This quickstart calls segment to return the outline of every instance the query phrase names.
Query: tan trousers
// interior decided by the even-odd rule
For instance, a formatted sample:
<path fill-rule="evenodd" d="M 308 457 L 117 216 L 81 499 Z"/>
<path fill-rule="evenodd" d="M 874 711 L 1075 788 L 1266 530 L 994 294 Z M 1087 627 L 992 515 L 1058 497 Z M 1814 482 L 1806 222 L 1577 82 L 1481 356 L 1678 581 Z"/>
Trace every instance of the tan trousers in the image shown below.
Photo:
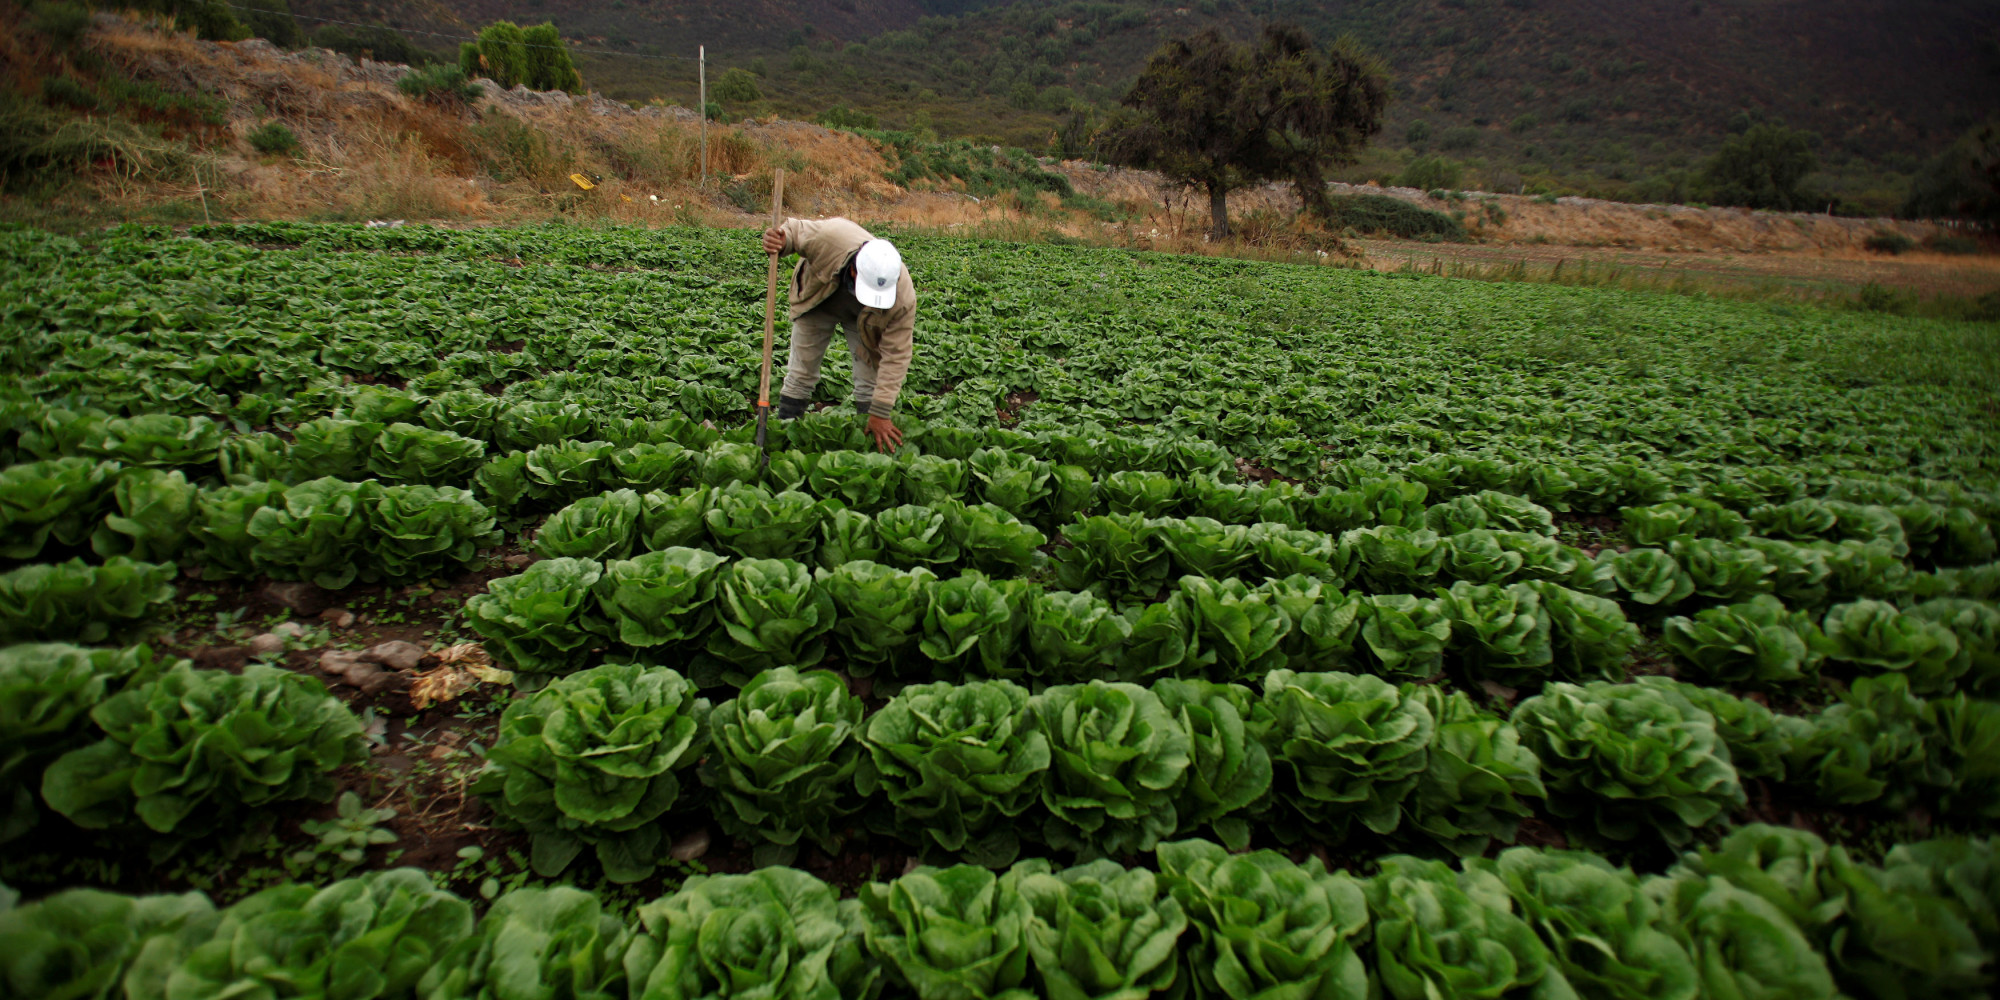
<path fill-rule="evenodd" d="M 854 392 L 853 399 L 864 407 L 873 401 L 876 377 L 875 367 L 866 358 L 860 344 L 858 329 L 854 321 L 843 322 L 826 309 L 813 309 L 793 321 L 786 371 L 781 390 L 782 397 L 802 400 L 809 399 L 821 378 L 821 367 L 837 326 L 842 327 L 852 356 Z"/>

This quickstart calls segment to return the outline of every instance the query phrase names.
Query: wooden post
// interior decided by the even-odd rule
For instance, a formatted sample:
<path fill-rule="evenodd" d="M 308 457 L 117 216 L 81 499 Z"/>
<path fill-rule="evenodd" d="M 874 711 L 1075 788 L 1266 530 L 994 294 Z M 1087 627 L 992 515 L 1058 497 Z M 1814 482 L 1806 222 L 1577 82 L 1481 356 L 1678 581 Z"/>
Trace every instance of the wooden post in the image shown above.
<path fill-rule="evenodd" d="M 698 114 L 700 121 L 700 188 L 705 190 L 707 167 L 707 149 L 706 136 L 707 132 L 705 74 L 705 45 L 698 46 Z"/>
<path fill-rule="evenodd" d="M 780 253 L 768 253 L 768 264 L 766 313 L 756 416 L 757 423 L 755 437 L 764 461 L 768 466 L 768 450 L 766 446 L 766 426 L 770 409 L 769 390 L 771 381 L 775 332 L 775 296 L 778 278 Z M 770 227 L 775 229 L 785 220 L 782 211 L 784 177 L 784 168 L 774 169 Z"/>

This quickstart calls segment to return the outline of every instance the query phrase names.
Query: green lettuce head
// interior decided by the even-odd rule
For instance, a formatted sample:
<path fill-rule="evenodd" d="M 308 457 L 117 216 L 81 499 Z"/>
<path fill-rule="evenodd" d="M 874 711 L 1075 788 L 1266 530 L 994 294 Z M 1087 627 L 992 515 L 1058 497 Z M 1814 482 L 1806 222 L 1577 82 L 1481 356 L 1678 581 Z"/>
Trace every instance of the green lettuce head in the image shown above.
<path fill-rule="evenodd" d="M 1361 884 L 1345 873 L 1328 873 L 1317 856 L 1300 865 L 1269 849 L 1233 855 L 1218 845 L 1197 839 L 1160 844 L 1158 854 L 1162 885 L 1185 912 L 1196 938 L 1182 945 L 1189 985 L 1198 997 L 1295 997 L 1312 1000 L 1361 1000 L 1369 995 L 1370 976 L 1358 950 L 1369 937 L 1369 912 Z"/>
<path fill-rule="evenodd" d="M 259 892 L 223 910 L 211 938 L 189 949 L 165 980 L 166 997 L 304 996 L 409 997 L 434 964 L 469 937 L 475 927 L 470 904 L 434 886 L 427 872 L 405 867 L 340 881 L 321 889 L 308 885 L 284 885 Z"/>
<path fill-rule="evenodd" d="M 501 895 L 478 923 L 476 931 L 433 964 L 419 985 L 417 995 L 425 1000 L 601 1000 L 626 995 L 626 956 L 634 934 L 623 920 L 605 912 L 596 896 L 574 887 L 520 888 Z"/>
<path fill-rule="evenodd" d="M 1269 753 L 1250 725 L 1256 695 L 1242 685 L 1164 678 L 1153 684 L 1152 689 L 1190 738 L 1190 764 L 1177 807 L 1181 833 L 1192 833 L 1209 826 L 1220 840 L 1233 849 L 1241 849 L 1249 843 L 1250 829 L 1245 819 L 1235 814 L 1257 808 L 1270 794 L 1273 771 Z"/>
<path fill-rule="evenodd" d="M 1746 802 L 1746 797 L 1713 717 L 1676 691 L 1653 685 L 1594 683 L 1588 685 L 1554 684 L 1516 706 L 1512 719 L 1527 745 L 1540 760 L 1553 813 L 1577 821 L 1583 834 L 1624 843 L 1655 834 L 1671 847 L 1686 844 L 1696 830 Z"/>
<path fill-rule="evenodd" d="M 1417 700 L 1430 712 L 1436 724 L 1427 763 L 1403 809 L 1413 828 L 1463 858 L 1483 854 L 1492 840 L 1512 843 L 1521 818 L 1532 814 L 1528 801 L 1546 797 L 1537 757 L 1521 743 L 1519 733 L 1509 721 L 1476 707 L 1463 691 L 1448 691 L 1437 685 L 1402 685 L 1402 693 Z"/>
<path fill-rule="evenodd" d="M 1161 891 L 1151 870 L 1126 868 L 1106 858 L 1056 872 L 1044 858 L 1017 863 L 1002 881 L 1002 891 L 1012 890 L 1028 903 L 1032 916 L 1026 932 L 1028 946 L 1046 996 L 1104 999 L 1146 996 L 1172 988 L 1178 969 L 1176 949 L 1188 921 L 1179 901 Z"/>
<path fill-rule="evenodd" d="M 1277 669 L 1266 676 L 1255 723 L 1274 762 L 1274 798 L 1290 821 L 1280 826 L 1280 836 L 1297 837 L 1308 832 L 1338 839 L 1357 821 L 1379 835 L 1396 831 L 1404 802 L 1426 769 L 1436 722 L 1423 702 L 1376 676 L 1341 673 L 1300 673 Z"/>
<path fill-rule="evenodd" d="M 1464 862 L 1465 869 L 1498 879 L 1551 953 L 1556 968 L 1585 996 L 1640 1000 L 1695 1000 L 1703 994 L 1694 960 L 1665 923 L 1657 901 L 1646 894 L 1632 870 L 1618 867 L 1588 852 L 1515 847 L 1502 852 L 1495 859 L 1471 858 Z"/>
<path fill-rule="evenodd" d="M 650 877 L 665 848 L 668 831 L 662 817 L 682 800 L 683 778 L 706 748 L 709 702 L 698 698 L 682 676 L 669 668 L 609 663 L 558 679 L 542 690 L 511 703 L 503 714 L 498 737 L 488 756 L 493 765 L 475 787 L 498 814 L 525 827 L 532 836 L 534 867 L 544 877 L 558 876 L 585 847 L 592 847 L 611 881 L 630 882 Z"/>
<path fill-rule="evenodd" d="M 1180 824 L 1175 804 L 1190 761 L 1191 741 L 1156 695 L 1137 684 L 1097 682 L 1053 687 L 1030 699 L 1029 708 L 1052 747 L 1052 764 L 1046 775 L 1041 798 L 1050 815 L 1043 828 L 1050 845 L 1089 857 L 1151 850 L 1162 838 L 1173 834 Z"/>
<path fill-rule="evenodd" d="M 640 929 L 623 959 L 629 978 L 629 995 L 636 998 L 714 998 L 753 996 L 787 1000 L 860 1000 L 872 996 L 879 967 L 864 954 L 858 903 L 838 901 L 832 888 L 809 874 L 789 868 L 766 868 L 744 875 L 699 875 L 689 878 L 677 892 L 639 908 Z"/>
<path fill-rule="evenodd" d="M 49 805 L 82 827 L 93 829 L 144 829 L 185 839 L 228 828 L 261 809 L 302 799 L 331 800 L 335 770 L 365 760 L 360 721 L 316 680 L 277 668 L 252 663 L 239 674 L 196 670 L 185 661 L 155 681 L 122 691 L 90 712 L 106 738 L 66 754 L 45 772 L 41 792 Z"/>
<path fill-rule="evenodd" d="M 862 886 L 858 896 L 865 919 L 865 937 L 869 950 L 881 958 L 892 984 L 909 989 L 919 1000 L 1034 1000 L 1041 995 L 1028 987 L 1030 953 L 1026 936 L 1034 915 L 1026 900 L 985 867 L 963 864 L 944 869 L 921 867 L 889 883 L 871 882 Z"/>
<path fill-rule="evenodd" d="M 1434 1000 L 1439 997 L 1497 997 L 1521 995 L 1542 1000 L 1574 1000 L 1576 993 L 1536 933 L 1514 912 L 1505 886 L 1497 877 L 1475 870 L 1455 874 L 1445 863 L 1392 855 L 1380 860 L 1381 871 L 1364 885 L 1374 924 L 1374 954 L 1383 992 L 1396 1000 Z"/>
<path fill-rule="evenodd" d="M 760 843 L 755 852 L 760 864 L 788 862 L 802 838 L 833 851 L 839 839 L 832 823 L 857 809 L 852 785 L 863 754 L 857 737 L 864 707 L 830 671 L 802 672 L 783 666 L 756 675 L 734 698 L 716 707 L 709 719 L 713 749 L 701 766 L 702 781 L 721 797 L 715 813 L 725 831 Z"/>
<path fill-rule="evenodd" d="M 908 687 L 868 718 L 859 735 L 870 756 L 856 775 L 860 793 L 873 798 L 878 788 L 894 815 L 893 831 L 908 843 L 963 855 L 972 862 L 997 867 L 1011 863 L 1019 849 L 1016 820 L 1035 804 L 1051 759 L 1048 742 L 1028 708 L 1029 692 L 1007 680 L 961 683 L 942 682 Z"/>

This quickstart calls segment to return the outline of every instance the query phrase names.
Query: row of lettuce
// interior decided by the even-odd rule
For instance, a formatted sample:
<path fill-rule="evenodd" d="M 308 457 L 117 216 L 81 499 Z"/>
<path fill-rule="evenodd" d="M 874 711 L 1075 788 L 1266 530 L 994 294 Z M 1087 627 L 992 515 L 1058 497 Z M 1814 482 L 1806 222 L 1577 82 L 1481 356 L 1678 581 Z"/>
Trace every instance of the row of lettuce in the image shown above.
<path fill-rule="evenodd" d="M 678 889 L 623 916 L 576 887 L 528 887 L 503 894 L 482 914 L 414 868 L 373 872 L 326 886 L 280 885 L 219 909 L 203 894 L 132 897 L 79 888 L 22 906 L 0 891 L 0 972 L 21 996 L 123 996 L 135 1000 L 281 996 L 457 1000 L 464 997 L 672 998 L 753 996 L 784 1000 L 1136 999 L 1150 996 L 1426 1000 L 1447 997 L 1625 998 L 1784 997 L 1790 1000 L 1983 996 L 1993 983 L 1993 950 L 2000 945 L 2000 862 L 1992 839 L 1941 838 L 1893 846 L 1878 866 L 1802 831 L 1753 825 L 1684 858 L 1664 875 L 1643 877 L 1589 852 L 1519 848 L 1454 865 L 1402 855 L 1384 857 L 1366 878 L 1266 850 L 1236 854 L 1203 839 L 1161 844 L 1155 870 L 1100 860 L 1066 868 L 1028 859 L 999 874 L 976 866 L 921 867 L 841 900 L 832 886 L 792 867 L 689 877 Z"/>
<path fill-rule="evenodd" d="M 650 877 L 677 830 L 709 820 L 754 846 L 760 863 L 786 863 L 803 844 L 832 852 L 863 827 L 927 853 L 1004 866 L 1028 843 L 1089 858 L 1148 851 L 1172 836 L 1211 835 L 1237 849 L 1256 839 L 1333 844 L 1352 840 L 1473 856 L 1515 837 L 1520 820 L 1545 806 L 1577 841 L 1684 846 L 1698 830 L 1725 825 L 1747 802 L 1746 781 L 1766 780 L 1824 806 L 1922 807 L 1961 821 L 1990 821 L 2000 810 L 2000 704 L 1959 695 L 1923 700 L 1897 674 L 1858 679 L 1836 704 L 1810 718 L 1782 714 L 1714 689 L 1652 676 L 1633 683 L 1551 684 L 1503 717 L 1444 687 L 1348 673 L 1274 670 L 1246 685 L 1163 678 L 1146 685 L 1098 680 L 1031 691 L 1007 679 L 908 685 L 872 714 L 837 674 L 780 667 L 753 675 L 733 697 L 713 705 L 673 668 L 625 663 L 592 666 L 508 703 L 475 791 L 503 820 L 530 833 L 536 871 L 555 878 L 587 850 L 616 882 Z M 19 833 L 32 826 L 37 800 L 79 827 L 175 845 L 240 826 L 283 802 L 331 797 L 335 771 L 366 759 L 360 720 L 313 679 L 254 663 L 239 674 L 157 663 L 143 647 L 121 650 L 41 644 L 7 647 L 0 657 L 9 781 Z"/>
<path fill-rule="evenodd" d="M 774 468 L 760 473 L 747 424 L 724 430 L 680 416 L 654 420 L 606 416 L 601 408 L 574 401 L 505 400 L 482 392 L 452 392 L 430 397 L 367 388 L 332 399 L 335 415 L 297 422 L 283 438 L 270 432 L 236 433 L 208 417 L 152 413 L 123 417 L 18 398 L 0 401 L 0 456 L 13 462 L 82 457 L 226 478 L 295 482 L 327 476 L 462 486 L 478 483 L 505 507 L 522 497 L 546 501 L 550 489 L 580 478 L 642 489 L 747 481 L 793 489 L 825 462 L 837 489 L 876 490 L 867 481 L 881 470 L 836 453 L 870 451 L 857 418 L 842 410 L 780 423 L 773 428 Z M 1408 479 L 1438 501 L 1487 490 L 1519 495 L 1553 509 L 1600 513 L 1692 495 L 1738 510 L 1818 497 L 1865 505 L 1961 508 L 1982 519 L 2000 514 L 2000 499 L 1948 483 L 1903 477 L 1815 474 L 1784 467 L 1701 466 L 1672 462 L 1510 462 L 1488 456 L 1443 453 L 1396 465 L 1365 457 L 1339 462 L 1320 452 L 1303 478 L 1332 489 L 1392 476 Z M 937 460 L 900 471 L 912 501 L 940 492 L 957 497 L 993 479 L 1027 476 L 1029 492 L 1075 493 L 1077 479 L 1122 476 L 1103 501 L 1144 506 L 1180 503 L 1201 514 L 1202 495 L 1157 479 L 1209 476 L 1233 483 L 1238 469 L 1225 447 L 1197 437 L 1087 423 L 1083 428 L 1055 424 L 1033 431 L 906 419 L 906 454 Z M 999 495 L 991 499 L 1026 516 L 1035 496 L 1016 505 Z M 526 474 L 531 486 L 515 485 L 529 466 L 556 474 Z M 1304 509 L 1292 516 L 1263 518 L 1308 523 Z M 1939 516 L 1919 510 L 1916 521 Z"/>

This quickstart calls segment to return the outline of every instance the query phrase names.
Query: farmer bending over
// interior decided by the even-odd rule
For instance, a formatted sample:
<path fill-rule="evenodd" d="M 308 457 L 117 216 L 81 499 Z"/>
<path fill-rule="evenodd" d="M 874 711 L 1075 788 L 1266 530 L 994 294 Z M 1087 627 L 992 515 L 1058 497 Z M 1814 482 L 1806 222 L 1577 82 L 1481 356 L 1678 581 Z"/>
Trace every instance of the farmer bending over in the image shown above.
<path fill-rule="evenodd" d="M 778 409 L 781 420 L 801 416 L 820 377 L 822 363 L 836 326 L 841 327 L 853 356 L 854 406 L 868 418 L 867 429 L 881 451 L 893 451 L 902 441 L 902 432 L 889 420 L 907 373 L 913 347 L 915 292 L 897 249 L 843 217 L 817 221 L 791 219 L 763 234 L 763 248 L 770 254 L 799 253 L 789 291 L 792 334 Z"/>

